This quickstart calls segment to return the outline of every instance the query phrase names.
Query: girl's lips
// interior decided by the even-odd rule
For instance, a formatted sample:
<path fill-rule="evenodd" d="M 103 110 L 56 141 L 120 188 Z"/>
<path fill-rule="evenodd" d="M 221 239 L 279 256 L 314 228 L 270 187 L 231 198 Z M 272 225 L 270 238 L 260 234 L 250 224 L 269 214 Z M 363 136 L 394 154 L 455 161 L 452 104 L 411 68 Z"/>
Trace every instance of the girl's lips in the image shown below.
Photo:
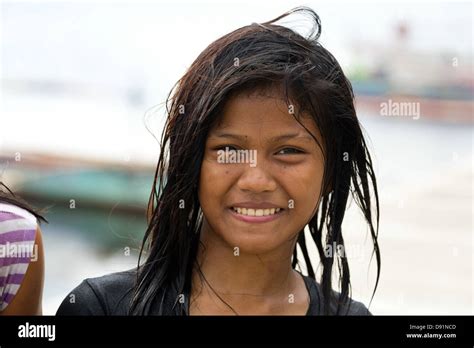
<path fill-rule="evenodd" d="M 229 210 L 233 217 L 241 221 L 242 221 L 250 223 L 262 223 L 272 221 L 277 219 L 282 215 L 283 209 L 279 211 L 279 212 L 272 215 L 262 216 L 251 216 L 239 214 L 231 208 L 227 209 Z"/>

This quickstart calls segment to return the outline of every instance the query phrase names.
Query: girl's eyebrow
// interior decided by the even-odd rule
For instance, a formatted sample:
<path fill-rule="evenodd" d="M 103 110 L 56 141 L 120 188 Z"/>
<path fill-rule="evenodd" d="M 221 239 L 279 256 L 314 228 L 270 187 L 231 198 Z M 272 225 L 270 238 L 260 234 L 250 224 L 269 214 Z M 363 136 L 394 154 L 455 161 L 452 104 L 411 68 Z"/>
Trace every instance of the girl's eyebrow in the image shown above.
<path fill-rule="evenodd" d="M 302 133 L 299 132 L 295 133 L 291 133 L 275 136 L 269 139 L 270 142 L 275 142 L 292 139 L 297 139 L 314 142 L 314 138 L 309 135 Z M 245 141 L 247 140 L 247 136 L 229 133 L 223 133 L 217 132 L 213 134 L 209 137 L 226 138 L 233 138 L 241 141 Z"/>

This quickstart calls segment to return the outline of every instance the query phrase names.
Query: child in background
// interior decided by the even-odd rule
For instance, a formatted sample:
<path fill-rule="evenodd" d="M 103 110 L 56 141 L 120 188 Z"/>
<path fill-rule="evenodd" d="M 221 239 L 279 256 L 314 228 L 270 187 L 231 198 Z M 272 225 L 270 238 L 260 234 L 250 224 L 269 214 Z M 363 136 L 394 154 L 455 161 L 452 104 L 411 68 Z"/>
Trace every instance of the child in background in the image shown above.
<path fill-rule="evenodd" d="M 42 315 L 42 297 L 44 278 L 44 259 L 42 238 L 38 220 L 46 221 L 23 201 L 11 194 L 0 191 L 0 315 Z"/>

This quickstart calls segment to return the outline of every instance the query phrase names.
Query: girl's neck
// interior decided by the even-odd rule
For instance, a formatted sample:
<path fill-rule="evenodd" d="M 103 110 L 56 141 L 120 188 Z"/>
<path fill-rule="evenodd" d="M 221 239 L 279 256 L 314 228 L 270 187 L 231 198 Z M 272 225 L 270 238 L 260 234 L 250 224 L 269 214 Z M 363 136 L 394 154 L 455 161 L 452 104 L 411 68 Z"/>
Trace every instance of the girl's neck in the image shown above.
<path fill-rule="evenodd" d="M 201 234 L 201 244 L 197 256 L 197 263 L 193 271 L 190 314 L 213 314 L 283 314 L 289 311 L 303 315 L 309 299 L 303 279 L 291 266 L 291 252 L 293 247 L 289 245 L 284 248 L 262 255 L 253 255 L 237 251 L 208 231 L 203 230 Z"/>

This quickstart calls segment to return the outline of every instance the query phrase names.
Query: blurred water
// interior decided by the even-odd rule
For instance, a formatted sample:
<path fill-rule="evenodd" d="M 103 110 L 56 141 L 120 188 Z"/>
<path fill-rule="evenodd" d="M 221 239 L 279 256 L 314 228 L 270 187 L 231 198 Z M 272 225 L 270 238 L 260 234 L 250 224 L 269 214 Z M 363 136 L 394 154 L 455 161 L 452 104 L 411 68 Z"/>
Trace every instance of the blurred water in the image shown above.
<path fill-rule="evenodd" d="M 138 260 L 136 249 L 132 247 L 130 255 L 128 257 L 123 248 L 116 248 L 116 251 L 105 255 L 100 247 L 89 242 L 86 236 L 79 234 L 85 232 L 75 230 L 71 228 L 69 230 L 63 226 L 59 227 L 52 225 L 48 225 L 43 228 L 45 255 L 45 283 L 43 301 L 43 314 L 48 315 L 54 315 L 62 301 L 72 289 L 78 285 L 83 279 L 100 276 L 109 273 L 130 269 L 136 266 Z"/>
<path fill-rule="evenodd" d="M 382 273 L 380 286 L 373 304 L 375 313 L 384 314 L 473 314 L 473 240 L 472 217 L 472 142 L 473 126 L 468 124 L 435 123 L 428 120 L 408 120 L 386 119 L 374 117 L 361 119 L 372 140 L 375 165 L 380 189 L 381 209 L 380 241 L 382 253 Z M 361 285 L 366 280 L 356 278 Z"/>
<path fill-rule="evenodd" d="M 422 119 L 418 120 L 375 117 L 363 117 L 361 122 L 373 144 L 374 159 L 375 165 L 379 165 L 379 175 L 386 189 L 398 190 L 398 185 L 412 185 L 414 188 L 424 184 L 430 185 L 430 180 L 441 180 L 441 176 L 451 171 L 464 171 L 472 169 L 472 135 L 473 129 L 472 125 L 438 122 Z M 449 181 L 449 176 L 442 179 Z"/>

